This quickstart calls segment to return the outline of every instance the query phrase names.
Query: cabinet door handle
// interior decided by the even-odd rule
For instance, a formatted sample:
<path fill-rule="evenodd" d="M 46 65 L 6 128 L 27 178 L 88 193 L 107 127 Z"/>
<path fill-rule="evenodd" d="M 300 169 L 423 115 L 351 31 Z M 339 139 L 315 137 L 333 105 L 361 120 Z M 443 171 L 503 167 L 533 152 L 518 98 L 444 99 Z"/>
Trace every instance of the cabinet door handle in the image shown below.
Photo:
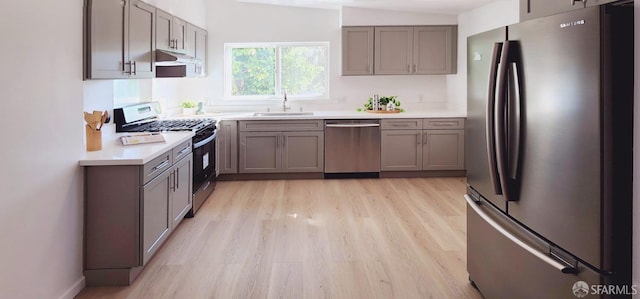
<path fill-rule="evenodd" d="M 174 189 L 179 189 L 179 169 L 181 168 L 176 168 L 176 174 L 174 176 L 175 184 L 176 188 Z"/>
<path fill-rule="evenodd" d="M 132 74 L 131 69 L 132 71 L 131 62 L 130 60 L 129 62 L 125 62 L 123 65 L 123 73 L 130 75 Z M 126 66 L 129 65 L 129 69 L 127 72 Z"/>
<path fill-rule="evenodd" d="M 426 145 L 428 140 L 427 133 L 424 133 L 422 139 L 424 145 Z"/>
<path fill-rule="evenodd" d="M 131 66 L 132 64 L 133 75 L 136 75 L 137 74 L 137 70 L 136 61 L 132 61 Z"/>
<path fill-rule="evenodd" d="M 413 67 L 413 73 L 417 73 L 417 64 L 414 64 Z"/>
<path fill-rule="evenodd" d="M 576 3 L 577 2 L 581 2 L 586 8 L 587 0 L 571 0 L 571 4 L 573 7 Z"/>
<path fill-rule="evenodd" d="M 172 173 L 170 173 L 169 182 L 170 180 L 170 190 L 174 192 L 176 191 L 175 182 L 175 175 L 172 171 Z"/>
<path fill-rule="evenodd" d="M 407 68 L 408 73 L 411 73 L 411 64 L 409 64 L 408 63 Z"/>
<path fill-rule="evenodd" d="M 417 135 L 416 133 L 417 140 L 417 144 L 418 146 L 422 144 L 422 137 L 421 135 L 423 134 L 419 133 Z"/>

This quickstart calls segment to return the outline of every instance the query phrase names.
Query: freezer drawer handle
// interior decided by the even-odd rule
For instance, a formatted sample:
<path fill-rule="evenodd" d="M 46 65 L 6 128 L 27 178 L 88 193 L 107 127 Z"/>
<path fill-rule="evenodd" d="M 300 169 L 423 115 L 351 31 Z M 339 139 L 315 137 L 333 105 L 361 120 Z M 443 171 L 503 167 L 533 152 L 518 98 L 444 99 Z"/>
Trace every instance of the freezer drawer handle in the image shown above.
<path fill-rule="evenodd" d="M 465 199 L 471 208 L 486 222 L 490 225 L 497 231 L 504 236 L 522 248 L 546 263 L 562 272 L 566 274 L 576 274 L 580 272 L 577 268 L 565 265 L 553 259 L 547 255 L 535 249 L 510 233 L 492 219 L 487 215 L 477 206 L 476 202 L 467 195 L 463 195 Z"/>

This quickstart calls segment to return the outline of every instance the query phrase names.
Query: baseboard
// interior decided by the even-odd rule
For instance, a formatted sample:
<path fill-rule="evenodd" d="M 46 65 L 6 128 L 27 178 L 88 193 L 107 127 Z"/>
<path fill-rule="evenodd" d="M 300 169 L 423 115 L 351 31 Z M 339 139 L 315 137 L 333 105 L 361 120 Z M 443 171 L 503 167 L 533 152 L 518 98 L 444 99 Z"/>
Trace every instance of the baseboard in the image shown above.
<path fill-rule="evenodd" d="M 83 276 L 77 280 L 64 294 L 58 298 L 60 299 L 72 299 L 80 293 L 85 286 L 85 277 Z"/>

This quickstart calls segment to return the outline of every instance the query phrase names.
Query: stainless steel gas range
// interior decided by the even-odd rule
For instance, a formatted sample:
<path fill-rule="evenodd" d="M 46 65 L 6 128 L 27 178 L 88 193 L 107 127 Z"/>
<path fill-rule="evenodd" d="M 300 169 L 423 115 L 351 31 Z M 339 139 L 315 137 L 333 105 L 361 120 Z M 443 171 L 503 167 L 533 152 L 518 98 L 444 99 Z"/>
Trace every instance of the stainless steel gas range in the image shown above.
<path fill-rule="evenodd" d="M 116 128 L 116 132 L 156 132 L 179 131 L 194 131 L 195 135 L 192 140 L 193 148 L 193 206 L 191 210 L 186 217 L 193 217 L 215 188 L 215 145 L 217 134 L 216 121 L 208 118 L 186 119 L 159 119 L 160 110 L 160 106 L 158 102 L 149 102 L 120 108 L 114 109 L 114 121 Z"/>

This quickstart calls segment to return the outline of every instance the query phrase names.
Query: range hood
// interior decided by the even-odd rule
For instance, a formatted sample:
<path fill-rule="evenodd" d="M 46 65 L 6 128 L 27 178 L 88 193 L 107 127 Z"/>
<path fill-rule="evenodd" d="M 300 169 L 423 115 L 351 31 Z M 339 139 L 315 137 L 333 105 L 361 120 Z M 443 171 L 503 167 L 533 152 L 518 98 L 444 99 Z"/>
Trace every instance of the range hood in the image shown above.
<path fill-rule="evenodd" d="M 165 50 L 156 50 L 156 59 L 155 66 L 175 66 L 193 64 L 202 64 L 203 61 L 192 56 L 187 55 L 183 53 L 167 51 Z"/>

